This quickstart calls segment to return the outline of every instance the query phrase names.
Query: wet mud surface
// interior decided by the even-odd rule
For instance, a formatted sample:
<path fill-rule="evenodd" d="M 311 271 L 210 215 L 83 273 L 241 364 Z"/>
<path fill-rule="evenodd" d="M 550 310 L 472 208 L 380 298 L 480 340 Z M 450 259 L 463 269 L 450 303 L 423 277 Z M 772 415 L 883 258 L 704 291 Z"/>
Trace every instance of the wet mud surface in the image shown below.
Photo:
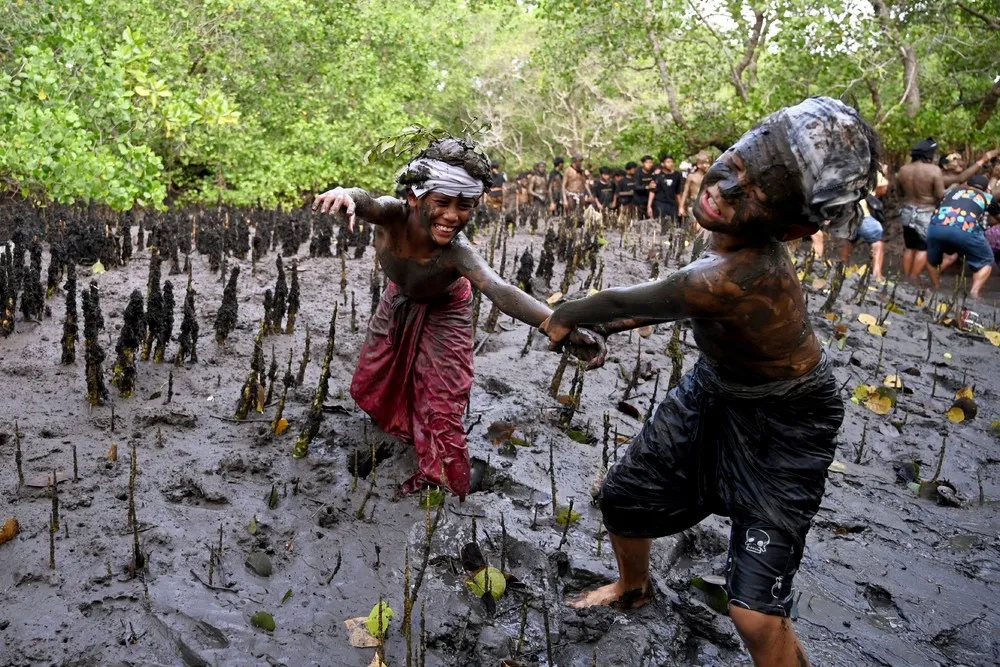
<path fill-rule="evenodd" d="M 474 389 L 466 424 L 482 490 L 427 512 L 413 496 L 397 500 L 394 489 L 416 466 L 413 452 L 370 427 L 347 393 L 369 310 L 370 247 L 360 259 L 348 258 L 348 292 L 340 293 L 340 259 L 298 257 L 302 300 L 295 334 L 267 336 L 264 346 L 269 364 L 273 347 L 282 373 L 291 349 L 296 371 L 308 325 L 314 337 L 304 384 L 288 393 L 288 432 L 272 436 L 273 404 L 239 424 L 232 419 L 248 367 L 266 290 L 275 284 L 274 254 L 268 254 L 253 276 L 249 261 L 241 261 L 238 323 L 225 346 L 216 345 L 212 328 L 224 285 L 201 255 L 191 255 L 200 325 L 199 362 L 174 370 L 173 400 L 165 405 L 169 365 L 139 362 L 136 394 L 101 407 L 87 405 L 82 353 L 75 365 L 59 365 L 63 298 L 51 297 L 52 316 L 38 323 L 17 322 L 17 332 L 0 342 L 0 508 L 0 521 L 17 516 L 22 534 L 0 547 L 0 665 L 369 665 L 375 650 L 351 647 L 343 621 L 367 614 L 381 598 L 397 612 L 384 649 L 388 666 L 406 665 L 406 641 L 401 632 L 406 559 L 415 578 L 424 555 L 428 521 L 436 522 L 413 618 L 413 653 L 419 654 L 421 617 L 425 628 L 426 665 L 550 664 L 567 665 L 750 665 L 731 623 L 690 580 L 723 573 L 729 534 L 728 520 L 713 516 L 691 531 L 658 540 L 652 549 L 656 600 L 638 612 L 569 609 L 565 596 L 615 577 L 614 559 L 589 492 L 602 464 L 605 412 L 611 419 L 609 457 L 642 423 L 616 408 L 637 360 L 638 334 L 611 337 L 607 366 L 587 374 L 572 438 L 557 423 L 562 404 L 548 395 L 558 358 L 537 334 L 523 355 L 529 328 L 504 316 L 484 343 L 488 303 L 482 307 Z M 847 405 L 837 458 L 796 579 L 796 629 L 815 665 L 985 665 L 1000 662 L 1000 614 L 993 602 L 1000 590 L 1000 440 L 990 427 L 1000 416 L 1000 350 L 981 337 L 936 324 L 913 287 L 899 285 L 884 339 L 869 333 L 858 314 L 881 315 L 892 293 L 874 284 L 855 296 L 859 276 L 847 277 L 831 321 L 818 312 L 828 288 L 806 288 L 817 334 L 828 347 Z M 106 321 L 107 372 L 130 291 L 145 287 L 149 251 L 136 250 L 131 264 L 94 277 L 87 266 L 78 267 L 80 289 L 96 278 Z M 636 226 L 624 242 L 611 232 L 603 249 L 604 287 L 649 279 L 652 227 Z M 317 386 L 333 301 L 340 304 L 327 410 L 308 459 L 289 456 Z M 491 614 L 465 584 L 461 547 L 475 538 L 489 563 L 517 578 Z M 659 373 L 661 398 L 671 371 L 669 324 L 641 341 L 639 384 L 628 401 L 644 417 Z M 55 570 L 49 569 L 49 490 L 17 485 L 14 420 L 20 429 L 26 479 L 54 470 L 69 474 L 58 486 L 62 529 L 55 538 Z M 898 478 L 899 462 L 920 462 L 920 479 L 930 480 L 946 439 L 939 477 L 955 486 L 961 507 L 921 497 Z M 895 407 L 883 416 L 849 400 L 858 384 L 880 385 L 892 373 L 905 380 Z M 128 522 L 129 451 L 137 451 L 136 512 L 146 572 L 130 577 L 133 534 Z M 944 417 L 957 390 L 974 384 L 977 418 L 954 424 Z M 543 237 L 520 230 L 508 241 L 507 278 L 514 277 L 517 256 L 531 245 L 537 258 Z M 567 529 L 554 522 L 549 463 L 551 446 L 558 503 L 583 515 Z M 250 622 L 259 610 L 271 613 L 277 628 L 267 633 Z M 685 370 L 693 366 L 698 353 L 687 334 L 681 342 Z M 832 341 L 838 322 L 848 327 L 843 351 Z M 503 421 L 513 439 L 496 444 L 490 436 L 504 431 Z M 357 302 L 357 331 L 351 328 L 351 291 Z M 490 233 L 481 230 L 476 240 L 487 255 Z M 557 261 L 551 290 L 557 289 L 565 264 Z M 73 447 L 78 456 L 79 480 L 72 481 Z M 986 322 L 995 316 L 991 307 L 977 308 Z M 183 276 L 167 277 L 181 295 Z M 559 393 L 569 392 L 572 365 Z M 671 257 L 660 276 L 678 267 Z"/>

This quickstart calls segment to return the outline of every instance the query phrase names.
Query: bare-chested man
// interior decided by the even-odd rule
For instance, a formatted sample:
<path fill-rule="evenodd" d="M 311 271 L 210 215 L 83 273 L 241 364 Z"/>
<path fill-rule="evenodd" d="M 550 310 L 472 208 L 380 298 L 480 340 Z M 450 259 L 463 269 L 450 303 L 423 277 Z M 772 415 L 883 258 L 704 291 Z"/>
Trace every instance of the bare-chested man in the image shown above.
<path fill-rule="evenodd" d="M 702 182 L 705 174 L 708 171 L 710 164 L 708 152 L 702 151 L 696 155 L 695 169 L 687 176 L 681 198 L 679 213 L 680 219 L 684 220 L 689 217 L 692 224 L 700 231 L 700 227 L 696 219 L 693 214 L 693 206 L 696 197 L 700 191 Z"/>
<path fill-rule="evenodd" d="M 709 249 L 698 259 L 661 281 L 604 291 L 560 306 L 541 328 L 556 342 L 585 322 L 607 333 L 661 322 L 689 319 L 703 357 L 669 394 L 633 440 L 623 458 L 609 470 L 601 489 L 600 506 L 618 563 L 620 580 L 576 598 L 574 606 L 605 604 L 625 608 L 642 605 L 654 595 L 648 560 L 653 538 L 683 531 L 715 512 L 733 518 L 726 580 L 730 615 L 758 666 L 800 667 L 809 663 L 788 619 L 793 603 L 792 581 L 802 557 L 805 538 L 820 503 L 844 413 L 839 388 L 810 323 L 796 271 L 782 242 L 810 234 L 828 219 L 832 233 L 850 237 L 860 220 L 858 202 L 874 185 L 878 166 L 876 133 L 849 107 L 831 98 L 813 98 L 769 116 L 718 159 L 705 176 L 694 213 L 701 225 L 712 232 Z"/>
<path fill-rule="evenodd" d="M 564 214 L 573 219 L 580 219 L 584 207 L 591 196 L 589 184 L 582 165 L 583 156 L 578 153 L 572 156 L 570 165 L 565 171 L 563 176 L 562 197 Z"/>
<path fill-rule="evenodd" d="M 548 177 L 547 189 L 549 204 L 549 210 L 551 213 L 562 214 L 564 202 L 562 192 L 565 161 L 563 157 L 558 156 L 553 159 L 553 168 Z"/>
<path fill-rule="evenodd" d="M 897 187 L 901 190 L 902 201 L 900 212 L 904 235 L 903 273 L 911 280 L 917 280 L 927 265 L 927 247 L 926 240 L 930 221 L 949 185 L 965 181 L 996 156 L 997 150 L 987 152 L 965 170 L 955 170 L 950 164 L 948 175 L 934 162 L 938 145 L 931 137 L 914 146 L 911 150 L 911 162 L 901 167 L 897 175 Z"/>
<path fill-rule="evenodd" d="M 336 188 L 317 196 L 312 206 L 325 213 L 345 212 L 352 227 L 356 215 L 376 226 L 376 256 L 390 281 L 372 318 L 351 385 L 351 396 L 383 431 L 415 445 L 420 469 L 402 484 L 401 492 L 413 492 L 428 484 L 443 485 L 462 498 L 469 492 L 470 464 L 462 418 L 468 401 L 473 377 L 472 284 L 509 315 L 536 327 L 552 313 L 548 307 L 501 279 L 476 252 L 462 232 L 476 204 L 491 183 L 491 167 L 476 144 L 455 138 L 435 141 L 402 171 L 396 181 L 406 189 L 406 200 L 390 197 L 373 198 L 365 190 Z M 603 344 L 591 332 L 575 331 L 571 337 L 593 354 L 592 365 L 603 362 Z"/>
<path fill-rule="evenodd" d="M 548 200 L 547 185 L 547 180 L 545 171 L 546 167 L 545 163 L 540 161 L 535 164 L 528 180 L 528 192 L 530 196 L 530 215 L 532 228 L 537 228 L 538 222 L 545 216 Z"/>

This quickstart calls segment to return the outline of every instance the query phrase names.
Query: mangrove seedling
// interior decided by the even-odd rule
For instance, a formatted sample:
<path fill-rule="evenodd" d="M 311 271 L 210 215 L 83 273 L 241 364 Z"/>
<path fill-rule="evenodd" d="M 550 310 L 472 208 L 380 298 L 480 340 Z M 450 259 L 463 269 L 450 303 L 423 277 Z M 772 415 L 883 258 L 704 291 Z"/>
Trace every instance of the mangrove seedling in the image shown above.
<path fill-rule="evenodd" d="M 103 405 L 107 397 L 107 390 L 104 384 L 102 365 L 106 355 L 100 344 L 98 337 L 104 323 L 100 308 L 99 296 L 96 282 L 91 281 L 89 290 L 83 294 L 83 304 L 87 395 L 90 405 Z"/>
<path fill-rule="evenodd" d="M 273 391 L 276 379 L 278 368 L 276 357 L 275 347 L 272 343 L 272 357 L 268 372 L 268 384 L 266 396 L 264 403 L 265 406 L 271 403 L 273 396 Z"/>
<path fill-rule="evenodd" d="M 305 372 L 309 361 L 310 355 L 311 340 L 310 329 L 307 324 L 305 341 L 303 353 L 295 380 L 296 386 L 301 386 L 304 384 Z"/>
<path fill-rule="evenodd" d="M 19 488 L 25 484 L 22 463 L 23 458 L 21 446 L 21 433 L 17 423 L 15 420 L 14 428 L 15 450 L 15 460 L 18 476 L 18 486 Z"/>
<path fill-rule="evenodd" d="M 557 397 L 566 368 L 569 362 L 569 350 L 565 349 L 558 364 L 550 384 L 549 393 L 552 398 L 556 398 Z"/>
<path fill-rule="evenodd" d="M 274 284 L 274 298 L 271 302 L 271 333 L 281 333 L 281 321 L 285 316 L 285 307 L 288 302 L 288 284 L 285 280 L 285 268 L 281 262 L 281 254 L 273 261 L 278 270 L 278 277 Z"/>
<path fill-rule="evenodd" d="M 65 316 L 63 324 L 63 334 L 61 342 L 62 352 L 61 360 L 63 364 L 71 364 L 75 362 L 76 342 L 79 332 L 77 304 L 77 285 L 74 267 L 70 266 L 67 272 L 67 281 L 65 287 Z"/>
<path fill-rule="evenodd" d="M 124 321 L 116 347 L 117 357 L 113 371 L 112 383 L 119 389 L 120 395 L 124 398 L 130 397 L 135 390 L 136 368 L 136 354 L 145 324 L 143 317 L 143 300 L 141 292 L 137 289 L 132 292 L 124 314 Z"/>
<path fill-rule="evenodd" d="M 142 345 L 141 361 L 149 361 L 152 351 L 153 344 L 162 326 L 163 299 L 161 288 L 161 267 L 162 261 L 158 249 L 151 253 L 149 273 L 147 283 L 147 289 L 145 329 L 145 339 Z"/>
<path fill-rule="evenodd" d="M 155 334 L 155 349 L 153 355 L 153 359 L 154 363 L 162 363 L 164 360 L 166 347 L 169 343 L 172 333 L 173 324 L 174 298 L 172 282 L 168 280 L 163 284 L 160 320 L 160 324 Z"/>
<path fill-rule="evenodd" d="M 294 333 L 295 322 L 300 303 L 300 292 L 297 267 L 297 262 L 293 260 L 291 268 L 291 284 L 287 299 L 287 315 L 285 333 L 290 334 Z"/>
<path fill-rule="evenodd" d="M 235 415 L 235 419 L 242 420 L 247 418 L 251 409 L 255 409 L 258 413 L 263 413 L 266 385 L 264 355 L 263 351 L 264 321 L 262 320 L 255 338 L 250 370 L 242 390 Z"/>
<path fill-rule="evenodd" d="M 225 344 L 227 337 L 236 326 L 238 314 L 237 291 L 240 266 L 233 266 L 227 285 L 224 290 L 221 306 L 217 314 L 215 325 L 216 341 L 220 345 Z"/>
<path fill-rule="evenodd" d="M 534 267 L 534 260 L 530 250 L 526 249 L 521 256 L 519 268 L 516 277 L 518 287 L 527 293 L 531 295 L 531 278 Z"/>
<path fill-rule="evenodd" d="M 328 338 L 326 353 L 313 401 L 299 437 L 296 442 L 292 452 L 293 458 L 303 458 L 308 455 L 309 445 L 318 432 L 322 421 L 323 415 L 322 411 L 327 397 L 329 388 L 330 366 L 334 350 L 336 321 L 339 306 L 335 303 L 330 326 L 330 334 Z"/>
<path fill-rule="evenodd" d="M 181 367 L 187 357 L 192 363 L 197 363 L 197 341 L 199 329 L 194 302 L 195 293 L 189 276 L 183 309 L 182 321 L 178 341 L 178 349 L 175 359 L 175 366 Z"/>

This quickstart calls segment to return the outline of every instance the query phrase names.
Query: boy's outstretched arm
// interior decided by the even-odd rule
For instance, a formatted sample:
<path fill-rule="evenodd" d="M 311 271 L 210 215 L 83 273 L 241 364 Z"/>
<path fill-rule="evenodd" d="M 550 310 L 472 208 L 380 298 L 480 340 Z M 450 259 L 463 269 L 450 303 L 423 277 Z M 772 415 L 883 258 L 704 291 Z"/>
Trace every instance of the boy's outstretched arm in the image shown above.
<path fill-rule="evenodd" d="M 318 209 L 321 214 L 334 214 L 342 212 L 348 217 L 349 230 L 353 231 L 355 216 L 359 216 L 367 222 L 377 225 L 388 225 L 405 219 L 406 212 L 404 203 L 395 197 L 385 196 L 376 198 L 371 196 L 368 192 L 360 188 L 346 188 L 337 187 L 316 196 L 312 206 L 313 211 Z"/>
<path fill-rule="evenodd" d="M 472 247 L 465 236 L 460 233 L 451 244 L 445 261 L 465 277 L 504 313 L 537 328 L 552 314 L 552 309 L 501 278 Z M 606 351 L 603 341 L 590 331 L 575 329 L 566 333 L 571 344 L 584 348 L 578 355 L 590 361 L 589 368 L 596 368 L 603 364 Z"/>
<path fill-rule="evenodd" d="M 652 324 L 700 316 L 712 311 L 712 284 L 716 272 L 703 261 L 699 261 L 659 281 L 632 286 L 607 289 L 595 295 L 561 305 L 540 328 L 557 344 L 576 326 L 586 326 L 604 335 Z"/>

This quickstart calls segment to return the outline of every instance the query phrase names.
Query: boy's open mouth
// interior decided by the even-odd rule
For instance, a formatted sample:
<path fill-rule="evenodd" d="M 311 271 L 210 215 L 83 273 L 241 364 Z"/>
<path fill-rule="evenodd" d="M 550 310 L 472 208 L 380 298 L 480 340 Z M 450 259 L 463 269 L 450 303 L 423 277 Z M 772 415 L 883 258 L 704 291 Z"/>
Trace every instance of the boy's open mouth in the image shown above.
<path fill-rule="evenodd" d="M 702 194 L 701 200 L 700 202 L 702 210 L 710 217 L 718 220 L 722 220 L 724 219 L 716 204 L 714 199 L 709 194 L 707 188 Z"/>

